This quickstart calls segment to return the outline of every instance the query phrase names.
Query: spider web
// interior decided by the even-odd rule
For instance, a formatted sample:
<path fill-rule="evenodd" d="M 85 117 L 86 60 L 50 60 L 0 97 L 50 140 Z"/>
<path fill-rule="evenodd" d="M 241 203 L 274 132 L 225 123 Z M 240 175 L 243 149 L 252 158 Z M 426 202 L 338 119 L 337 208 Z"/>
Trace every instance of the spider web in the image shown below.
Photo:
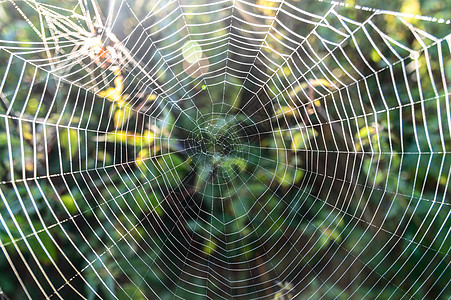
<path fill-rule="evenodd" d="M 2 169 L 0 175 L 0 237 L 2 277 L 0 283 L 7 297 L 109 299 L 198 299 L 396 298 L 450 298 L 450 180 L 451 116 L 449 90 L 451 40 L 449 19 L 436 13 L 426 16 L 414 11 L 416 0 L 384 9 L 336 1 L 248 1 L 242 0 L 194 1 L 63 1 L 24 1 L 1 1 L 2 30 L 0 34 L 0 149 Z M 20 27 L 8 25 L 7 21 L 19 20 Z"/>

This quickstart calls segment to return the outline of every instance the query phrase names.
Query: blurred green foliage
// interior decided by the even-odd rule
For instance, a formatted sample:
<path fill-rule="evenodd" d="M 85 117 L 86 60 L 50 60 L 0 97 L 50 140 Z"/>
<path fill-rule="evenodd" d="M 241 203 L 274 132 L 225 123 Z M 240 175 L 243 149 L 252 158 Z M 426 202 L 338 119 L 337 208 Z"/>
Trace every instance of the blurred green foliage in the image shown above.
<path fill-rule="evenodd" d="M 136 83 L 127 76 L 129 69 L 105 71 L 109 84 L 105 88 L 81 95 L 72 90 L 56 93 L 57 77 L 49 79 L 46 72 L 38 72 L 34 80 L 36 88 L 19 90 L 15 106 L 24 108 L 21 118 L 5 118 L 6 108 L 0 106 L 0 241 L 9 258 L 0 258 L 0 285 L 5 294 L 17 299 L 25 297 L 9 262 L 27 261 L 38 275 L 42 267 L 47 274 L 56 274 L 55 264 L 66 270 L 65 279 L 57 274 L 50 280 L 66 299 L 74 297 L 68 283 L 89 299 L 144 298 L 156 294 L 162 298 L 202 299 L 207 292 L 224 297 L 228 288 L 214 278 L 206 280 L 208 272 L 216 272 L 238 262 L 227 275 L 235 281 L 237 293 L 270 299 L 282 299 L 300 291 L 299 298 L 382 298 L 410 296 L 421 298 L 451 297 L 449 259 L 449 180 L 451 139 L 440 132 L 447 121 L 445 97 L 436 98 L 428 81 L 406 88 L 403 81 L 396 82 L 397 99 L 389 77 L 403 78 L 405 71 L 397 64 L 390 75 L 385 62 L 369 42 L 362 42 L 359 49 L 371 57 L 371 67 L 380 70 L 381 84 L 372 78 L 358 84 L 361 94 L 353 93 L 349 104 L 330 98 L 317 98 L 318 94 L 334 87 L 324 79 L 300 82 L 293 96 L 276 98 L 266 124 L 249 117 L 248 101 L 253 96 L 239 87 L 250 82 L 225 74 L 231 83 L 225 88 L 178 64 L 173 67 L 174 74 L 183 73 L 195 96 L 176 105 L 153 90 L 138 96 L 132 93 Z M 24 42 L 19 45 L 27 49 L 36 38 L 35 32 L 10 5 L 0 4 L 0 39 Z M 397 17 L 380 14 L 372 21 L 389 35 L 415 49 L 422 48 Z M 409 1 L 410 5 L 387 4 L 387 8 L 416 14 L 419 8 L 438 17 L 445 17 L 451 3 L 439 1 Z M 34 74 L 28 69 L 23 75 L 24 61 L 14 57 L 3 93 L 10 98 L 21 75 L 29 85 Z M 430 46 L 431 69 L 420 68 L 420 76 L 428 77 L 430 71 L 438 79 L 442 71 L 450 77 L 449 44 L 442 42 L 442 53 L 448 53 L 444 71 L 439 69 L 437 46 Z M 321 111 L 336 120 L 352 120 L 351 140 L 339 140 L 339 135 L 327 119 L 321 119 Z M 449 34 L 449 26 L 412 20 L 412 24 L 439 37 Z M 45 279 L 23 275 L 22 279 L 32 297 L 42 295 L 33 281 L 38 280 L 51 295 L 52 290 Z M 197 42 L 187 41 L 182 48 L 187 60 L 200 61 L 202 48 Z M 301 112 L 285 99 L 302 98 L 301 90 L 312 93 L 314 101 Z M 75 117 L 69 112 L 82 109 L 77 100 L 89 95 L 95 101 L 91 113 Z M 125 36 L 135 22 L 132 17 L 119 16 L 118 37 Z M 343 7 L 340 12 L 355 20 L 366 20 L 368 12 Z M 155 74 L 159 84 L 174 83 L 174 75 L 160 70 Z M 143 103 L 155 120 L 153 124 L 136 112 L 137 103 Z M 0 47 L 0 74 L 5 74 L 10 54 Z M 268 82 L 268 91 L 282 91 L 287 84 L 281 79 Z M 292 79 L 300 76 L 288 68 L 281 68 L 276 77 Z M 265 283 L 250 279 L 258 274 L 273 287 L 270 294 L 261 294 Z M 170 47 L 180 37 L 175 35 L 159 41 L 159 48 Z M 151 1 L 137 1 L 132 4 L 135 11 L 147 11 Z M 384 101 L 396 109 L 386 110 L 378 94 L 380 90 L 391 97 Z M 197 22 L 209 23 L 215 16 L 204 14 L 196 17 Z M 209 99 L 226 99 L 225 109 L 216 109 L 221 103 L 212 104 Z M 302 32 L 303 27 L 281 17 L 293 30 Z M 261 51 L 277 62 L 281 58 L 266 48 Z M 256 8 L 256 13 L 272 16 L 274 10 Z M 163 19 L 161 27 L 170 23 L 163 11 L 154 15 Z M 409 93 L 417 99 L 421 92 L 424 100 L 409 104 Z M 319 54 L 327 52 L 319 42 L 312 45 Z M 67 95 L 67 108 L 53 109 L 53 103 L 64 103 Z M 202 33 L 204 29 L 192 26 L 190 34 Z M 350 43 L 346 50 L 356 54 L 356 44 Z M 333 40 L 335 34 L 321 32 L 322 37 Z M 198 261 L 213 263 L 196 270 Z M 23 265 L 16 270 L 20 275 L 28 272 Z M 425 55 L 419 55 L 419 64 L 426 65 Z M 397 100 L 403 108 L 412 104 L 413 110 L 397 108 Z M 280 43 L 267 43 L 279 52 Z M 275 283 L 278 277 L 291 279 L 283 283 Z M 228 33 L 225 29 L 214 33 L 213 37 Z M 353 108 L 359 110 L 355 119 L 350 112 Z M 209 65 L 221 60 L 211 57 Z M 30 178 L 17 182 L 11 178 Z M 184 90 L 175 94 L 182 99 Z M 83 271 L 80 277 L 73 269 Z M 189 278 L 190 272 L 198 277 Z"/>

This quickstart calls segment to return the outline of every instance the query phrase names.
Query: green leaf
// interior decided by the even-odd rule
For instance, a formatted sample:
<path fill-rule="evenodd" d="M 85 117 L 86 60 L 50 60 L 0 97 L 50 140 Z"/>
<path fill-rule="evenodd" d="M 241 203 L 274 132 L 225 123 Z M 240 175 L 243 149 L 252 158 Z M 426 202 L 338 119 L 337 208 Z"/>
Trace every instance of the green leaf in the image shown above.
<path fill-rule="evenodd" d="M 78 150 L 79 138 L 77 130 L 66 128 L 68 129 L 63 129 L 60 134 L 60 140 L 61 146 L 64 150 L 67 157 L 69 157 L 73 158 L 77 151 Z"/>
<path fill-rule="evenodd" d="M 6 145 L 7 143 L 7 137 L 6 133 L 0 133 L 0 147 Z"/>
<path fill-rule="evenodd" d="M 239 172 L 242 171 L 246 168 L 246 162 L 244 159 L 237 157 L 229 157 L 231 158 L 227 158 L 221 162 L 220 166 L 223 171 L 230 177 L 232 177 L 237 170 Z"/>
<path fill-rule="evenodd" d="M 212 238 L 207 240 L 206 241 L 202 249 L 205 255 L 209 256 L 213 254 L 217 248 L 217 246 L 216 241 Z"/>
<path fill-rule="evenodd" d="M 29 244 L 39 261 L 45 265 L 51 264 L 51 259 L 56 262 L 57 260 L 57 250 L 55 245 L 47 233 L 46 231 L 41 232 L 35 237 L 28 239 Z M 40 223 L 34 222 L 33 224 L 36 231 L 38 231 L 43 228 Z M 38 237 L 45 249 L 41 246 L 37 239 Z"/>
<path fill-rule="evenodd" d="M 66 195 L 61 196 L 61 199 L 63 203 L 67 209 L 71 214 L 73 214 L 77 212 L 77 208 L 74 201 L 73 197 L 69 194 L 64 194 Z"/>

